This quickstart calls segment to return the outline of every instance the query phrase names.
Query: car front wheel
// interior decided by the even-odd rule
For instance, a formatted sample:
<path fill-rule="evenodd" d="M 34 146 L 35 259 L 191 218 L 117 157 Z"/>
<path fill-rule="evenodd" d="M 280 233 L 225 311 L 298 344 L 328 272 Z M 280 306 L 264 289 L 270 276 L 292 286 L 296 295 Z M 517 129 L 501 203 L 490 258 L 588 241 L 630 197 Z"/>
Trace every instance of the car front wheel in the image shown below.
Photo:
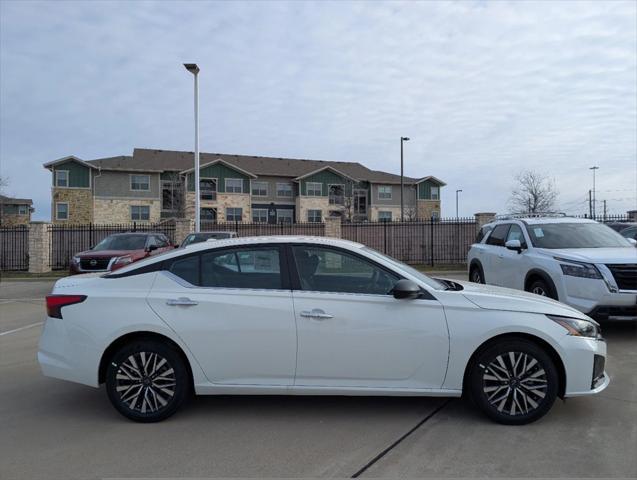
<path fill-rule="evenodd" d="M 519 425 L 534 422 L 546 414 L 554 403 L 558 390 L 558 376 L 556 367 L 547 353 L 534 343 L 524 340 L 505 340 L 488 348 L 479 354 L 472 364 L 470 378 L 471 397 L 487 416 L 499 423 L 511 425 Z"/>
<path fill-rule="evenodd" d="M 175 413 L 185 399 L 190 389 L 188 372 L 180 353 L 169 345 L 153 340 L 139 340 L 130 343 L 116 352 L 109 362 L 106 374 L 106 390 L 111 403 L 124 416 L 134 421 L 147 423 L 161 421 Z"/>
<path fill-rule="evenodd" d="M 481 269 L 477 266 L 473 266 L 470 271 L 469 278 L 470 281 L 474 283 L 485 284 Z"/>
<path fill-rule="evenodd" d="M 556 299 L 554 294 L 552 290 L 547 283 L 543 280 L 538 279 L 534 281 L 529 285 L 528 290 L 530 292 L 541 296 L 545 296 L 551 298 Z"/>

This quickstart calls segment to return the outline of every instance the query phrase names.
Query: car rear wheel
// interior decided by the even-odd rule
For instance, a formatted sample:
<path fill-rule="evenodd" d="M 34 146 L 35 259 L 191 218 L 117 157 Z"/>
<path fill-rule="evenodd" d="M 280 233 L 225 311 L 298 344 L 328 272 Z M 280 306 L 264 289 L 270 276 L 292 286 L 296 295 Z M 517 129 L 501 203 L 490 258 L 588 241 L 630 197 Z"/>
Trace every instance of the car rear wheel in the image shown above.
<path fill-rule="evenodd" d="M 132 420 L 145 423 L 161 421 L 175 413 L 185 399 L 190 389 L 188 378 L 188 372 L 180 353 L 170 346 L 156 340 L 138 340 L 130 343 L 116 352 L 110 360 L 106 374 L 106 390 L 111 403 L 124 416 Z"/>
<path fill-rule="evenodd" d="M 469 280 L 474 283 L 478 283 L 483 284 L 485 283 L 484 280 L 480 267 L 474 265 L 474 266 L 471 267 L 469 276 Z"/>
<path fill-rule="evenodd" d="M 558 390 L 558 376 L 556 367 L 547 353 L 534 343 L 524 340 L 505 340 L 490 347 L 479 354 L 473 363 L 470 372 L 470 381 L 471 397 L 486 415 L 496 422 L 511 425 L 519 425 L 534 422 L 546 414 L 554 403 Z"/>

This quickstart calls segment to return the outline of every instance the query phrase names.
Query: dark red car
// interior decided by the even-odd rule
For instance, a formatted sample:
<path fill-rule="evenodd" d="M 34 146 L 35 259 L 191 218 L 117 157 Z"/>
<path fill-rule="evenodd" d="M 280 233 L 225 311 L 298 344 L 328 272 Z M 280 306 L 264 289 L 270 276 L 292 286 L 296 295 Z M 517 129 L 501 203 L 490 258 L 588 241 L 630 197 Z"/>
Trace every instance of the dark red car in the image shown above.
<path fill-rule="evenodd" d="M 124 233 L 110 235 L 89 250 L 78 253 L 71 259 L 70 274 L 112 271 L 144 258 L 175 248 L 166 235 L 159 233 L 139 233 Z"/>

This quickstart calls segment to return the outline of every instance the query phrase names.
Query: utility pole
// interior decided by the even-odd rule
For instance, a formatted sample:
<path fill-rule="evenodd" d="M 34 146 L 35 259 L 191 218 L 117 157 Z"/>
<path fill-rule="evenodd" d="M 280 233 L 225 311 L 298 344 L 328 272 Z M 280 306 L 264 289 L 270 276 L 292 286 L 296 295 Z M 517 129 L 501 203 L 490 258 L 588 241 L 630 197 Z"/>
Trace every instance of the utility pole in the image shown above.
<path fill-rule="evenodd" d="M 607 201 L 605 200 L 603 200 L 603 221 L 606 222 L 607 214 Z"/>
<path fill-rule="evenodd" d="M 593 216 L 592 198 L 592 190 L 589 189 L 589 217 L 592 218 Z"/>
<path fill-rule="evenodd" d="M 460 189 L 457 189 L 455 193 L 456 193 L 456 219 L 460 218 L 459 217 L 458 200 L 458 194 L 464 190 Z"/>
<path fill-rule="evenodd" d="M 596 174 L 595 176 L 596 170 L 600 168 L 598 166 L 594 166 L 589 168 L 589 169 L 593 171 L 593 179 L 592 200 L 592 218 L 595 219 L 596 215 L 596 187 L 595 182 Z"/>
<path fill-rule="evenodd" d="M 200 168 L 199 145 L 199 115 L 198 86 L 198 74 L 200 70 L 197 64 L 184 64 L 184 66 L 188 71 L 194 75 L 194 115 L 195 119 L 194 146 L 194 172 L 195 194 L 195 231 L 196 233 L 200 232 Z"/>
<path fill-rule="evenodd" d="M 401 139 L 401 147 L 400 151 L 401 163 L 401 169 L 400 178 L 401 182 L 400 187 L 400 216 L 401 222 L 404 222 L 404 204 L 403 197 L 404 193 L 403 192 L 404 188 L 403 171 L 403 145 L 404 141 L 409 141 L 410 139 L 409 137 L 405 137 L 401 136 L 400 141 Z"/>

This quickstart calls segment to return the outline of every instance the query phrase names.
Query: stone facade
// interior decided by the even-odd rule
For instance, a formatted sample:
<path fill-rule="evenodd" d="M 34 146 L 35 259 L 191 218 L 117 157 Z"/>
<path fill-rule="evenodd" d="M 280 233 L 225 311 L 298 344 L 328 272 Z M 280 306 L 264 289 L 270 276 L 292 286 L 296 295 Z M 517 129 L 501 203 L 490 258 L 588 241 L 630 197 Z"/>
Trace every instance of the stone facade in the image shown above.
<path fill-rule="evenodd" d="M 52 195 L 52 222 L 56 223 L 77 224 L 83 224 L 94 222 L 93 211 L 93 200 L 92 191 L 89 189 L 53 188 Z M 68 220 L 56 220 L 56 203 L 68 203 Z"/>
<path fill-rule="evenodd" d="M 440 218 L 441 206 L 440 200 L 423 200 L 419 199 L 417 202 L 417 219 L 427 220 L 433 217 L 435 211 L 436 216 Z"/>
<path fill-rule="evenodd" d="M 216 200 L 200 200 L 200 208 L 214 208 L 217 212 L 217 222 L 226 222 L 226 208 L 242 208 L 242 222 L 252 222 L 251 201 L 250 193 L 217 193 Z M 195 192 L 186 192 L 186 206 L 185 213 L 187 218 L 195 219 Z"/>
<path fill-rule="evenodd" d="M 296 208 L 297 222 L 308 222 L 308 210 L 321 210 L 323 220 L 329 216 L 330 205 L 329 204 L 329 197 L 315 197 L 301 196 L 297 197 Z"/>
<path fill-rule="evenodd" d="M 491 222 L 495 219 L 497 213 L 493 212 L 480 212 L 474 214 L 476 221 L 476 225 L 478 230 L 484 225 Z"/>
<path fill-rule="evenodd" d="M 331 217 L 324 218 L 325 226 L 325 236 L 329 237 L 338 238 L 342 237 L 341 225 L 342 223 L 341 218 Z"/>
<path fill-rule="evenodd" d="M 0 217 L 0 225 L 7 227 L 22 225 L 27 225 L 30 221 L 30 213 L 22 215 L 18 214 L 8 213 L 2 212 L 2 214 Z"/>
<path fill-rule="evenodd" d="M 161 209 L 161 203 L 159 199 L 133 199 L 111 198 L 95 198 L 93 202 L 94 204 L 94 222 L 101 224 L 115 223 L 120 224 L 120 223 L 143 222 L 156 223 L 160 221 Z M 148 221 L 134 220 L 131 219 L 131 206 L 150 206 L 149 212 L 150 214 Z"/>

